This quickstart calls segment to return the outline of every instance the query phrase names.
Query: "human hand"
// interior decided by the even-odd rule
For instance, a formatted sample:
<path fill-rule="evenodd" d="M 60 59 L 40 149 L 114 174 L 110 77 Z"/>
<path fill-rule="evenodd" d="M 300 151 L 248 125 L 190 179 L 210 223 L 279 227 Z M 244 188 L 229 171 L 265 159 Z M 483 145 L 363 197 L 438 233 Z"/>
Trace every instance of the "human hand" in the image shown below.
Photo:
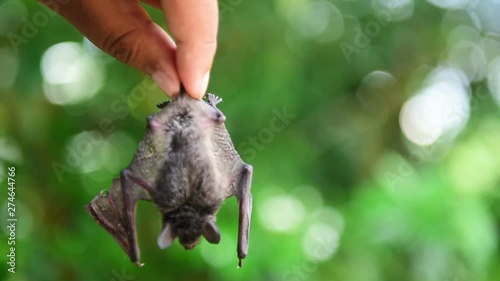
<path fill-rule="evenodd" d="M 130 0 L 67 0 L 61 4 L 53 2 L 58 0 L 39 0 L 43 3 L 64 17 L 76 27 L 79 31 L 103 51 L 151 76 L 164 92 L 173 97 L 179 94 L 181 82 L 189 94 L 194 98 L 201 99 L 205 93 L 208 85 L 210 71 L 215 53 L 218 24 L 218 9 L 217 0 L 142 0 L 146 3 L 164 11 L 168 28 L 176 42 L 159 26 L 154 23 L 138 1 Z"/>

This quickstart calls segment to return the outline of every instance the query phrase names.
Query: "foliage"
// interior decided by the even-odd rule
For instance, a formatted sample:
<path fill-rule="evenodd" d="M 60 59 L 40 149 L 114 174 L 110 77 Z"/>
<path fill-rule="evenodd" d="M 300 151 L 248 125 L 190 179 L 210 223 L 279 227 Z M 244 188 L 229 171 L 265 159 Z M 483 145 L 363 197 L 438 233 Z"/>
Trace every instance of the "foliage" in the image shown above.
<path fill-rule="evenodd" d="M 136 268 L 111 237 L 88 216 L 83 207 L 100 191 L 109 188 L 111 180 L 127 165 L 144 131 L 145 117 L 156 111 L 155 105 L 167 97 L 147 77 L 99 52 L 67 22 L 34 2 L 25 3 L 26 22 L 2 13 L 0 22 L 15 25 L 14 33 L 24 37 L 22 28 L 38 13 L 46 13 L 48 20 L 14 52 L 8 35 L 0 38 L 0 60 L 4 65 L 0 71 L 0 166 L 3 179 L 9 165 L 17 167 L 17 265 L 15 274 L 7 273 L 4 241 L 8 232 L 2 227 L 2 246 L 0 279 L 12 281 L 25 280 L 267 280 L 431 281 L 500 280 L 500 255 L 498 250 L 500 166 L 500 114 L 489 74 L 479 73 L 491 70 L 500 51 L 487 46 L 498 46 L 497 34 L 485 22 L 478 28 L 461 9 L 443 9 L 425 1 L 394 1 L 409 4 L 395 12 L 379 6 L 389 1 L 234 1 L 220 0 L 221 14 L 218 48 L 209 89 L 225 99 L 220 107 L 227 117 L 226 125 L 243 158 L 254 166 L 253 194 L 254 206 L 249 255 L 242 269 L 236 269 L 237 206 L 234 197 L 226 202 L 218 216 L 222 239 L 220 245 L 211 245 L 204 241 L 192 251 L 186 251 L 177 243 L 167 250 L 159 250 L 155 242 L 160 229 L 160 219 L 153 206 L 145 202 L 138 206 L 138 233 L 144 267 Z M 422 90 L 431 72 L 440 65 L 449 65 L 455 42 L 469 41 L 479 46 L 485 60 L 483 64 L 466 52 L 456 64 L 470 77 L 470 68 L 476 74 L 467 86 L 469 90 L 470 116 L 458 134 L 426 146 L 416 144 L 401 131 L 401 110 L 405 102 Z M 97 70 L 71 92 L 84 92 L 102 81 L 95 95 L 71 104 L 56 104 L 47 97 L 48 83 L 43 75 L 42 57 L 49 46 L 66 41 L 76 42 Z M 3 226 L 6 221 L 6 203 L 3 194 L 0 213 Z M 157 22 L 163 22 L 163 16 L 159 11 L 146 7 Z M 431 111 L 425 107 L 420 113 L 422 118 Z M 15 81 L 9 86 L 9 75 L 14 75 Z M 494 1 L 484 1 L 494 9 Z M 366 77 L 377 77 L 374 83 Z"/>

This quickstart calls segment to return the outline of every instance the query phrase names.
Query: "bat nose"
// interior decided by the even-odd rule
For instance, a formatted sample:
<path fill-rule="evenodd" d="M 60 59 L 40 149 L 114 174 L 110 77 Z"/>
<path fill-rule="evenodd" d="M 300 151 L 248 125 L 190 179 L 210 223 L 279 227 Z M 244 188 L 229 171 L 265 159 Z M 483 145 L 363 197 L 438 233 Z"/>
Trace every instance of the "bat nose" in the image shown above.
<path fill-rule="evenodd" d="M 194 248 L 197 244 L 197 242 L 192 242 L 194 243 L 186 244 L 183 245 L 186 250 L 190 250 Z"/>

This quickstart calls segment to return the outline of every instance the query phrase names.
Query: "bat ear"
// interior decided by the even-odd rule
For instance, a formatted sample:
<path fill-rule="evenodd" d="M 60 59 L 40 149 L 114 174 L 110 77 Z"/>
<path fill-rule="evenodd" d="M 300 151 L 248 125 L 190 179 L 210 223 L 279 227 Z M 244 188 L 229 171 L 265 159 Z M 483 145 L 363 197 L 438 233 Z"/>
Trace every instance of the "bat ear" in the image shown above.
<path fill-rule="evenodd" d="M 204 223 L 203 230 L 203 235 L 208 242 L 212 244 L 218 244 L 220 241 L 220 234 L 219 230 L 217 226 L 213 220 L 208 220 Z"/>
<path fill-rule="evenodd" d="M 169 247 L 173 242 L 174 241 L 176 236 L 175 235 L 173 232 L 172 227 L 170 223 L 166 223 L 165 226 L 160 234 L 158 238 L 158 245 L 160 249 L 164 249 Z"/>

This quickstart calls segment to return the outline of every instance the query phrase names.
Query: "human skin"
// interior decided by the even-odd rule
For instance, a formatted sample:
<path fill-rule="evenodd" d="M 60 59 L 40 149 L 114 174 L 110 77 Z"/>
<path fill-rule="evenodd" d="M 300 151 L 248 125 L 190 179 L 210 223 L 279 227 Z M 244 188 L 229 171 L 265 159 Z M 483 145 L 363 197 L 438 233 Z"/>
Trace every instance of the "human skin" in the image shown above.
<path fill-rule="evenodd" d="M 171 36 L 157 24 L 153 22 L 145 10 L 138 1 L 126 0 L 70 0 L 53 2 L 58 0 L 39 0 L 44 4 L 64 17 L 72 24 L 86 37 L 98 47 L 119 60 L 151 76 L 158 86 L 170 96 L 175 98 L 179 93 L 181 83 L 192 98 L 201 99 L 207 90 L 210 72 L 217 45 L 216 41 L 218 28 L 218 9 L 217 0 L 142 0 L 147 4 L 159 9 L 165 13 L 166 20 Z"/>

